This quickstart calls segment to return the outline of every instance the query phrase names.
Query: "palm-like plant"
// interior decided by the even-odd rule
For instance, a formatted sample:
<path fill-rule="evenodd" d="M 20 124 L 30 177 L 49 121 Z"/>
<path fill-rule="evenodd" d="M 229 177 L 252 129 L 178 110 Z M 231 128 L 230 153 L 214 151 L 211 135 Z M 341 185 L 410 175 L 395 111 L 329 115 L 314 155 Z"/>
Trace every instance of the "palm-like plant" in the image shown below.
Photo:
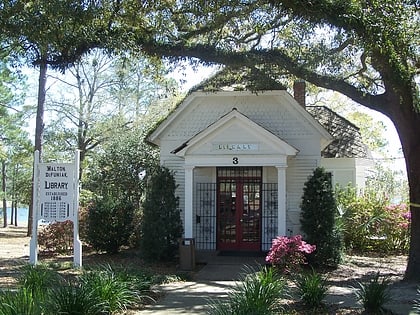
<path fill-rule="evenodd" d="M 26 265 L 22 267 L 22 272 L 18 280 L 18 284 L 22 287 L 28 290 L 32 295 L 35 298 L 39 301 L 43 301 L 48 292 L 51 288 L 55 287 L 62 282 L 62 278 L 60 277 L 58 273 L 48 268 L 44 265 L 39 264 L 37 265 Z"/>
<path fill-rule="evenodd" d="M 84 273 L 80 278 L 81 284 L 84 288 L 86 290 L 91 293 L 93 299 L 99 302 L 107 312 L 112 313 L 125 310 L 128 306 L 132 305 L 139 300 L 139 296 L 137 290 L 133 289 L 130 283 L 119 278 L 116 272 L 108 265 L 105 270 L 96 270 Z"/>
<path fill-rule="evenodd" d="M 102 310 L 104 309 L 103 305 L 92 293 L 89 289 L 76 283 L 68 283 L 68 284 L 60 286 L 52 290 L 46 303 L 47 314 L 86 315 L 96 315 L 103 314 Z"/>
<path fill-rule="evenodd" d="M 42 311 L 41 304 L 35 299 L 31 290 L 26 288 L 21 288 L 16 291 L 10 291 L 0 292 L 0 315 L 23 315 L 21 314 L 30 315 L 39 315 L 43 314 Z"/>
<path fill-rule="evenodd" d="M 210 301 L 210 315 L 233 315 L 264 314 L 278 314 L 283 308 L 279 300 L 285 296 L 285 281 L 277 276 L 272 268 L 263 268 L 257 272 L 253 271 L 249 268 L 247 268 L 247 272 L 242 277 L 241 282 L 238 283 L 228 295 L 228 299 L 227 302 L 215 301 Z"/>
<path fill-rule="evenodd" d="M 356 292 L 357 299 L 363 306 L 366 312 L 370 314 L 381 314 L 385 313 L 384 305 L 392 299 L 389 289 L 390 280 L 386 277 L 381 277 L 379 272 L 377 272 L 365 282 L 358 282 L 359 289 Z"/>
<path fill-rule="evenodd" d="M 328 289 L 327 278 L 318 273 L 312 269 L 312 271 L 303 273 L 297 276 L 296 282 L 298 294 L 305 305 L 311 308 L 317 308 L 322 306 L 324 298 L 326 297 Z"/>

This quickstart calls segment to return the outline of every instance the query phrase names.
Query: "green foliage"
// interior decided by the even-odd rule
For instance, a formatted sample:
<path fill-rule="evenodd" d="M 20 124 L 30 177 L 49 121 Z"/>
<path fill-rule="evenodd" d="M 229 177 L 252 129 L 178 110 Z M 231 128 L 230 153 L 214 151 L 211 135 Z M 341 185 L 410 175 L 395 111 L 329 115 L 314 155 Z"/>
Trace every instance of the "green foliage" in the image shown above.
<path fill-rule="evenodd" d="M 42 252 L 53 255 L 63 254 L 70 254 L 73 249 L 74 236 L 73 231 L 73 222 L 70 220 L 62 222 L 54 222 L 47 225 L 42 228 L 38 233 L 38 244 Z"/>
<path fill-rule="evenodd" d="M 389 287 L 390 281 L 385 277 L 381 277 L 379 272 L 377 272 L 366 281 L 364 282 L 358 282 L 358 290 L 356 291 L 356 295 L 358 300 L 363 306 L 365 310 L 368 314 L 381 314 L 385 313 L 384 305 L 391 301 L 392 297 L 389 291 Z"/>
<path fill-rule="evenodd" d="M 135 210 L 134 206 L 130 201 L 120 200 L 115 200 L 107 196 L 103 198 L 98 198 L 88 206 L 86 222 L 86 241 L 97 250 L 102 250 L 111 253 L 115 253 L 124 245 L 128 245 L 129 238 L 133 231 L 133 219 Z"/>
<path fill-rule="evenodd" d="M 29 291 L 34 299 L 38 299 L 42 301 L 46 296 L 48 294 L 48 290 L 60 283 L 61 277 L 55 272 L 43 265 L 37 264 L 39 265 L 26 265 L 22 268 L 22 272 L 18 280 L 18 284 L 23 288 Z"/>
<path fill-rule="evenodd" d="M 42 309 L 38 299 L 35 298 L 31 289 L 21 288 L 16 291 L 0 291 L 0 315 L 23 315 L 21 314 L 30 315 L 43 315 Z"/>
<path fill-rule="evenodd" d="M 134 273 L 126 269 L 119 270 L 108 265 L 96 267 L 81 274 L 70 277 L 63 278 L 56 272 L 43 265 L 28 265 L 23 268 L 22 274 L 18 281 L 19 287 L 16 291 L 0 291 L 0 315 L 54 315 L 58 314 L 83 315 L 115 314 L 124 311 L 130 306 L 142 302 L 147 299 L 152 300 L 150 296 L 150 288 L 153 283 L 153 277 L 138 270 Z"/>
<path fill-rule="evenodd" d="M 284 280 L 278 277 L 273 268 L 263 268 L 257 272 L 250 268 L 246 268 L 242 277 L 241 282 L 238 282 L 231 292 L 228 293 L 227 301 L 210 301 L 209 308 L 209 314 L 214 315 L 238 315 L 261 314 L 277 314 L 284 309 L 279 300 L 285 297 L 286 293 L 286 284 Z"/>
<path fill-rule="evenodd" d="M 314 309 L 322 307 L 324 298 L 326 297 L 328 289 L 327 278 L 318 273 L 313 269 L 309 272 L 304 272 L 297 276 L 295 281 L 297 286 L 297 291 L 300 298 L 308 308 Z"/>
<path fill-rule="evenodd" d="M 406 204 L 389 204 L 389 200 L 379 190 L 368 188 L 361 195 L 357 195 L 356 190 L 350 186 L 345 188 L 338 188 L 336 191 L 337 201 L 341 214 L 341 224 L 346 248 L 350 250 L 380 252 L 384 254 L 407 253 L 409 246 L 410 228 L 411 216 L 408 208 Z"/>
<path fill-rule="evenodd" d="M 99 299 L 92 293 L 91 288 L 85 287 L 83 285 L 67 283 L 52 289 L 46 302 L 46 309 L 48 310 L 46 314 L 86 315 L 97 315 L 104 314 L 104 308 Z"/>
<path fill-rule="evenodd" d="M 112 314 L 118 311 L 124 311 L 129 306 L 139 301 L 138 291 L 134 290 L 128 278 L 122 278 L 109 266 L 84 273 L 80 279 L 80 285 L 85 290 L 90 293 L 92 298 L 100 304 L 102 310 L 106 310 L 108 313 Z"/>
<path fill-rule="evenodd" d="M 29 204 L 31 193 L 32 159 L 32 145 L 28 138 L 28 134 L 24 129 L 27 117 L 23 117 L 28 113 L 21 109 L 23 93 L 19 91 L 25 88 L 24 78 L 13 71 L 10 62 L 10 58 L 5 57 L 6 53 L 0 49 L 0 163 L 2 171 L 0 175 L 1 189 L 0 196 L 3 201 L 3 207 L 6 207 L 6 197 L 8 202 L 13 202 L 13 205 L 22 204 Z M 3 214 L 3 226 L 7 226 L 8 223 L 6 211 Z"/>
<path fill-rule="evenodd" d="M 420 299 L 415 299 L 413 305 L 414 303 L 414 307 L 413 308 L 417 313 L 418 315 L 420 312 Z M 420 288 L 418 285 L 417 290 L 417 295 L 420 296 Z"/>
<path fill-rule="evenodd" d="M 145 182 L 141 177 L 142 172 L 151 173 L 154 168 L 159 164 L 159 161 L 156 149 L 143 142 L 144 132 L 141 128 L 132 128 L 124 127 L 118 132 L 114 132 L 107 142 L 102 145 L 102 149 L 99 153 L 94 155 L 95 158 L 91 161 L 89 171 L 88 169 L 84 188 L 94 192 L 95 195 L 100 196 L 108 195 L 118 199 L 127 199 L 132 201 L 138 209 L 144 194 L 145 188 Z M 122 123 L 115 122 L 118 125 Z"/>
<path fill-rule="evenodd" d="M 407 180 L 406 175 L 401 173 L 401 171 L 397 171 L 393 170 L 389 167 L 387 167 L 381 163 L 376 163 L 373 170 L 366 179 L 365 189 L 370 194 L 376 194 L 375 198 L 383 200 L 388 203 L 393 202 L 402 202 L 409 199 Z"/>
<path fill-rule="evenodd" d="M 341 260 L 342 244 L 341 236 L 336 224 L 337 208 L 331 182 L 331 174 L 326 172 L 323 168 L 317 168 L 305 184 L 301 207 L 301 225 L 307 242 L 316 245 L 316 249 L 310 262 L 320 265 L 329 266 L 337 266 Z"/>
<path fill-rule="evenodd" d="M 148 185 L 146 194 L 146 198 L 143 204 L 143 216 L 141 226 L 141 231 L 140 246 L 146 258 L 156 260 L 169 260 L 173 259 L 177 249 L 179 239 L 182 235 L 182 224 L 178 207 L 178 199 L 175 195 L 176 183 L 172 174 L 167 168 L 157 168 L 154 173 L 148 177 Z"/>

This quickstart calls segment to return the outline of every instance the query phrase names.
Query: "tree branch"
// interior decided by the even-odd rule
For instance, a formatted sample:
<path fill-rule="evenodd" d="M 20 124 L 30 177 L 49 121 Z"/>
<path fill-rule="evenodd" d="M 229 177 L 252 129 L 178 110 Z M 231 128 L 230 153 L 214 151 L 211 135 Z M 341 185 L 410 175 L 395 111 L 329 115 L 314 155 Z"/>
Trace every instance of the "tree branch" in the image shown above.
<path fill-rule="evenodd" d="M 320 87 L 337 91 L 347 96 L 356 102 L 367 107 L 385 114 L 389 114 L 386 101 L 386 94 L 382 94 L 374 95 L 361 91 L 356 87 L 345 81 L 345 79 L 325 75 L 321 75 L 312 70 L 306 68 L 279 50 L 254 50 L 243 52 L 238 52 L 221 50 L 208 45 L 198 45 L 191 47 L 187 47 L 180 45 L 159 45 L 156 43 L 150 43 L 143 46 L 145 53 L 162 55 L 168 57 L 177 57 L 181 58 L 186 56 L 200 59 L 203 63 L 214 64 L 223 64 L 228 66 L 237 67 L 247 66 L 251 67 L 256 64 L 268 64 L 275 65 L 286 70 L 290 73 L 296 76 Z"/>

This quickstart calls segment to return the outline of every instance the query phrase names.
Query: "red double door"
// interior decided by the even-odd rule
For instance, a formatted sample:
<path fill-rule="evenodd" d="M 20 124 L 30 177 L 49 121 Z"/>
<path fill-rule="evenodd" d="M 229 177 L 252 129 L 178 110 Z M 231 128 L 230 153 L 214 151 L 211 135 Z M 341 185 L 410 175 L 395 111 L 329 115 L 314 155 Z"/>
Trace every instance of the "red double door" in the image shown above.
<path fill-rule="evenodd" d="M 259 251 L 261 248 L 261 168 L 244 168 L 242 169 L 218 169 L 217 202 L 217 240 L 219 250 L 240 251 Z"/>

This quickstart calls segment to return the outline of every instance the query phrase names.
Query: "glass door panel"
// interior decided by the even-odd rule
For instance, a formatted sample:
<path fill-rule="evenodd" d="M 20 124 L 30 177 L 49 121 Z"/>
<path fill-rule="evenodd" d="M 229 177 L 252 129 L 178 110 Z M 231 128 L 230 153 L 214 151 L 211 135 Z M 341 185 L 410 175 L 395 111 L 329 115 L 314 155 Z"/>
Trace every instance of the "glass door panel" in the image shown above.
<path fill-rule="evenodd" d="M 260 227 L 261 226 L 260 217 L 261 210 L 260 205 L 260 191 L 261 187 L 260 183 L 244 183 L 242 186 L 243 204 L 242 213 L 242 217 L 240 221 L 241 225 L 241 242 L 244 242 L 243 247 L 245 247 L 252 244 L 245 244 L 248 243 L 255 243 L 259 244 L 261 232 Z"/>
<path fill-rule="evenodd" d="M 236 227 L 237 209 L 236 186 L 236 182 L 233 180 L 226 180 L 219 183 L 219 189 L 218 212 L 218 226 L 219 242 L 222 247 L 229 246 L 237 242 L 237 234 Z"/>
<path fill-rule="evenodd" d="M 223 250 L 249 250 L 256 251 L 260 250 L 261 244 L 261 168 L 239 168 L 235 171 L 222 169 L 223 173 L 218 171 L 218 187 L 217 220 L 218 249 Z"/>

